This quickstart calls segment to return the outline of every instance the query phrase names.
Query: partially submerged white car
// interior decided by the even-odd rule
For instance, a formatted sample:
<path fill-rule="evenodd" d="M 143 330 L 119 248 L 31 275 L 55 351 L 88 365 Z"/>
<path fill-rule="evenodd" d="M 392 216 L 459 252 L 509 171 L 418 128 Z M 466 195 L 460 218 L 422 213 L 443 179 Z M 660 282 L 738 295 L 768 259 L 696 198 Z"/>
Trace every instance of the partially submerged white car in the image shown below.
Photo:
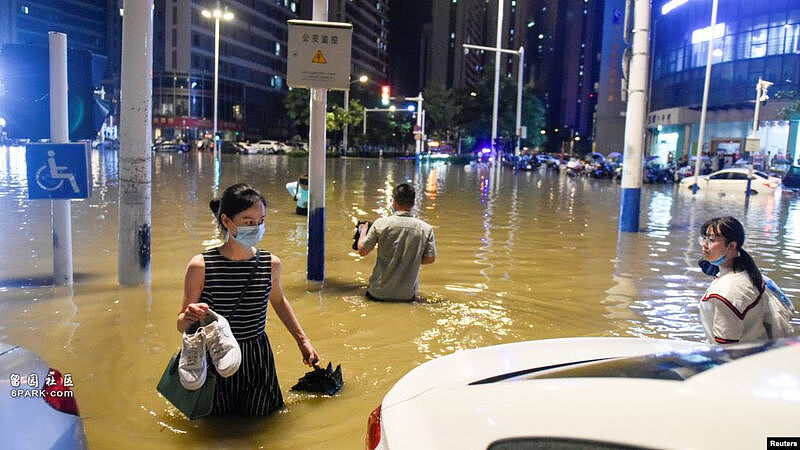
<path fill-rule="evenodd" d="M 67 373 L 63 374 L 50 366 L 37 354 L 25 348 L 0 342 L 0 449 L 31 449 L 78 450 L 87 448 L 87 441 L 72 386 L 71 374 Z"/>
<path fill-rule="evenodd" d="M 730 168 L 717 171 L 708 175 L 699 176 L 697 184 L 700 190 L 705 190 L 722 191 L 728 193 L 733 193 L 746 194 L 749 169 L 739 168 Z M 761 171 L 754 171 L 751 181 L 751 193 L 773 193 L 781 184 L 781 179 L 776 177 L 772 177 Z M 681 189 L 693 189 L 694 184 L 694 176 L 689 176 L 681 180 L 680 185 Z"/>
<path fill-rule="evenodd" d="M 765 448 L 767 437 L 800 436 L 800 339 L 796 338 L 750 344 L 715 346 L 688 341 L 626 338 L 570 338 L 515 343 L 463 351 L 421 364 L 398 381 L 368 419 L 367 449 L 454 449 L 613 448 L 738 449 Z"/>

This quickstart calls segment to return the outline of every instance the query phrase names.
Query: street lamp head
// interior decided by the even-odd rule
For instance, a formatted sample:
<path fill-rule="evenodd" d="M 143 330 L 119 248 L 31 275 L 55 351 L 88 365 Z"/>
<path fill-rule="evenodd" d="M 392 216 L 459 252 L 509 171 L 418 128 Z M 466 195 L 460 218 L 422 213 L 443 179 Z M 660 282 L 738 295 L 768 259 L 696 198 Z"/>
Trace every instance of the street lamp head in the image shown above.
<path fill-rule="evenodd" d="M 575 136 L 574 139 L 576 141 L 580 141 L 581 139 L 581 137 L 579 136 Z"/>
<path fill-rule="evenodd" d="M 223 12 L 221 10 L 217 9 L 216 8 L 213 12 L 213 17 L 217 19 L 221 18 L 223 16 Z"/>
<path fill-rule="evenodd" d="M 409 105 L 408 104 L 407 109 L 410 112 L 414 112 L 415 110 L 415 106 L 413 105 Z"/>
<path fill-rule="evenodd" d="M 391 105 L 389 108 L 390 111 L 393 112 L 397 109 L 396 108 L 394 105 Z"/>
<path fill-rule="evenodd" d="M 202 16 L 207 18 L 211 18 L 212 17 L 212 13 L 208 10 L 205 10 L 205 9 L 201 11 Z"/>
<path fill-rule="evenodd" d="M 369 77 L 367 75 L 363 75 L 359 77 L 358 81 L 362 83 L 366 83 L 369 79 Z"/>
<path fill-rule="evenodd" d="M 227 21 L 229 21 L 233 19 L 234 17 L 233 13 L 228 11 L 225 11 L 223 14 L 223 19 Z"/>

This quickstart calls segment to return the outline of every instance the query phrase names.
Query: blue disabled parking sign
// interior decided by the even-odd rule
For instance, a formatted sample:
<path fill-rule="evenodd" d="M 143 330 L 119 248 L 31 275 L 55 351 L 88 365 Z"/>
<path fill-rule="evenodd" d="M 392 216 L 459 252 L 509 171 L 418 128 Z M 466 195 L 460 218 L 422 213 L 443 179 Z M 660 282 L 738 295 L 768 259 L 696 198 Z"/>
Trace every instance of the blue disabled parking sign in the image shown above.
<path fill-rule="evenodd" d="M 88 143 L 66 143 L 64 144 L 27 144 L 26 149 L 26 155 L 28 194 L 28 199 L 85 199 L 90 197 L 91 193 L 89 148 Z"/>

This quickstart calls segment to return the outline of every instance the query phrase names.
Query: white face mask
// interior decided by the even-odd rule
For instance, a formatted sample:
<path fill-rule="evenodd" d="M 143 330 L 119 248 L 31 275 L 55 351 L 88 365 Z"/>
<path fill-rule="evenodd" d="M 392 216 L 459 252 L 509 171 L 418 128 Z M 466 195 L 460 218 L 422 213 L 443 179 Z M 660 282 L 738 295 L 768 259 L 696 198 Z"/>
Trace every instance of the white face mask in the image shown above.
<path fill-rule="evenodd" d="M 229 240 L 231 237 L 241 245 L 248 248 L 255 247 L 262 238 L 265 232 L 265 227 L 264 222 L 256 226 L 237 226 L 237 235 L 233 236 L 229 231 L 228 236 Z"/>

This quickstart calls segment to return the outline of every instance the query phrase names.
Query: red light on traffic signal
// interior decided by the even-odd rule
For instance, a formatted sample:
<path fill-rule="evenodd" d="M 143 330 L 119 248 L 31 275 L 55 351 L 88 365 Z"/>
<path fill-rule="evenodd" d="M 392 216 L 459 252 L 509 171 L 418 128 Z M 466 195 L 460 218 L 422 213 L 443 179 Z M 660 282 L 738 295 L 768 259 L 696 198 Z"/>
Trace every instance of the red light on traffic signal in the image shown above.
<path fill-rule="evenodd" d="M 390 96 L 391 90 L 389 85 L 383 85 L 381 88 L 381 103 L 384 105 L 388 105 L 390 101 Z"/>

